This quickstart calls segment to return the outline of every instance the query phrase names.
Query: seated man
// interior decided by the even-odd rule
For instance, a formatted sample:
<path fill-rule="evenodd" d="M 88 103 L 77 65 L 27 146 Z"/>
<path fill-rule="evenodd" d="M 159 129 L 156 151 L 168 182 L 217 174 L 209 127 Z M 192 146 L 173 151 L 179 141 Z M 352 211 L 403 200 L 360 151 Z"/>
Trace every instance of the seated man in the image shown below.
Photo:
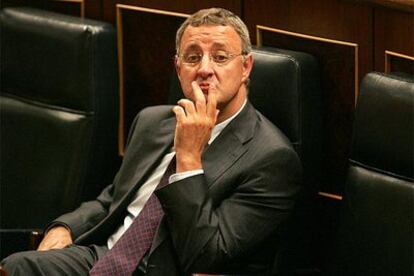
<path fill-rule="evenodd" d="M 271 268 L 276 246 L 274 242 L 293 206 L 300 182 L 300 162 L 286 137 L 247 101 L 247 85 L 253 64 L 248 30 L 240 18 L 226 10 L 213 8 L 199 11 L 187 19 L 177 32 L 175 65 L 185 97 L 174 106 L 160 106 L 144 109 L 137 116 L 132 126 L 123 163 L 112 184 L 105 188 L 95 200 L 84 203 L 73 212 L 61 216 L 51 223 L 37 251 L 21 252 L 10 256 L 1 263 L 11 275 L 148 275 L 186 275 L 197 272 L 216 273 L 264 273 Z"/>

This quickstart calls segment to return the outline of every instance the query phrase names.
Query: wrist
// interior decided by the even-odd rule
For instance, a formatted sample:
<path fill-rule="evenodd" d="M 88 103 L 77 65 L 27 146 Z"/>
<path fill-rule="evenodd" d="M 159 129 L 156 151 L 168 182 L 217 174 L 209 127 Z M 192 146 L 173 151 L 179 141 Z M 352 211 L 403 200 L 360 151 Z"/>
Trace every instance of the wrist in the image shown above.
<path fill-rule="evenodd" d="M 202 167 L 201 156 L 196 156 L 188 154 L 184 154 L 176 153 L 176 163 L 177 161 L 176 169 L 176 173 L 179 173 L 189 171 L 198 170 L 202 169 Z"/>

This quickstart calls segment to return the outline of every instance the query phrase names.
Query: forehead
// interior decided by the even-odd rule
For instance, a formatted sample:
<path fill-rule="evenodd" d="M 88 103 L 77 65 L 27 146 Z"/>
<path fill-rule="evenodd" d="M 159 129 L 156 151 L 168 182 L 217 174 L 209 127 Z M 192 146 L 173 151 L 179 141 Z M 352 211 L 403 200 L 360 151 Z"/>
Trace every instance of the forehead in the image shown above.
<path fill-rule="evenodd" d="M 180 45 L 180 49 L 184 50 L 190 47 L 205 47 L 209 48 L 214 47 L 219 47 L 226 48 L 234 50 L 241 50 L 241 39 L 237 32 L 230 26 L 225 26 L 205 25 L 196 27 L 192 26 L 188 26 L 185 30 L 182 37 Z"/>

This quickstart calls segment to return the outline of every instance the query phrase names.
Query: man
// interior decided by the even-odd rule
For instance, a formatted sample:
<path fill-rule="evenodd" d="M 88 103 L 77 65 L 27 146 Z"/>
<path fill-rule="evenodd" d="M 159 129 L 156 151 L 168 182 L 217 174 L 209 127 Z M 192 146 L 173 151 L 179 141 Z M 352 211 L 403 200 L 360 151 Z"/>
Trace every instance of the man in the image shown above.
<path fill-rule="evenodd" d="M 4 268 L 13 275 L 86 275 L 90 271 L 91 275 L 127 275 L 135 271 L 135 275 L 186 275 L 197 272 L 216 273 L 254 273 L 263 274 L 271 269 L 277 239 L 283 224 L 292 208 L 298 188 L 300 169 L 299 160 L 283 134 L 250 105 L 247 99 L 247 85 L 253 64 L 248 30 L 242 21 L 230 11 L 214 8 L 199 11 L 186 20 L 177 32 L 175 65 L 185 98 L 180 100 L 176 106 L 161 106 L 148 108 L 140 112 L 133 123 L 123 163 L 112 185 L 106 187 L 96 200 L 84 203 L 76 210 L 57 219 L 50 225 L 43 241 L 36 252 L 25 252 L 12 255 L 3 262 Z M 139 225 L 154 197 L 162 209 L 160 217 L 149 223 L 148 216 L 143 220 L 155 229 L 146 248 L 140 231 L 149 225 Z M 157 186 L 164 178 L 163 174 L 173 163 L 176 172 L 169 177 L 169 184 L 163 187 Z M 127 239 L 129 231 L 136 231 L 132 239 Z"/>

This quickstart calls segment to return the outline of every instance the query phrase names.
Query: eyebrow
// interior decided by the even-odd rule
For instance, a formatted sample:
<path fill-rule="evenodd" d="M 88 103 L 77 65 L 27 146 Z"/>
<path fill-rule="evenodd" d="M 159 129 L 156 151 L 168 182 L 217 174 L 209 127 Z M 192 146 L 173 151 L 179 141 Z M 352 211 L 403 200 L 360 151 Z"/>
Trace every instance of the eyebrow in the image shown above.
<path fill-rule="evenodd" d="M 213 44 L 211 48 L 214 49 L 226 49 L 228 48 L 225 43 L 220 43 L 217 42 L 213 43 Z"/>
<path fill-rule="evenodd" d="M 193 43 L 189 45 L 183 49 L 183 52 L 195 50 L 201 50 L 201 48 L 198 44 L 194 43 Z"/>
<path fill-rule="evenodd" d="M 211 49 L 214 50 L 229 50 L 225 43 L 216 42 L 212 45 Z M 201 50 L 201 47 L 196 43 L 191 43 L 186 47 L 184 48 L 184 52 L 189 51 L 197 50 Z"/>

